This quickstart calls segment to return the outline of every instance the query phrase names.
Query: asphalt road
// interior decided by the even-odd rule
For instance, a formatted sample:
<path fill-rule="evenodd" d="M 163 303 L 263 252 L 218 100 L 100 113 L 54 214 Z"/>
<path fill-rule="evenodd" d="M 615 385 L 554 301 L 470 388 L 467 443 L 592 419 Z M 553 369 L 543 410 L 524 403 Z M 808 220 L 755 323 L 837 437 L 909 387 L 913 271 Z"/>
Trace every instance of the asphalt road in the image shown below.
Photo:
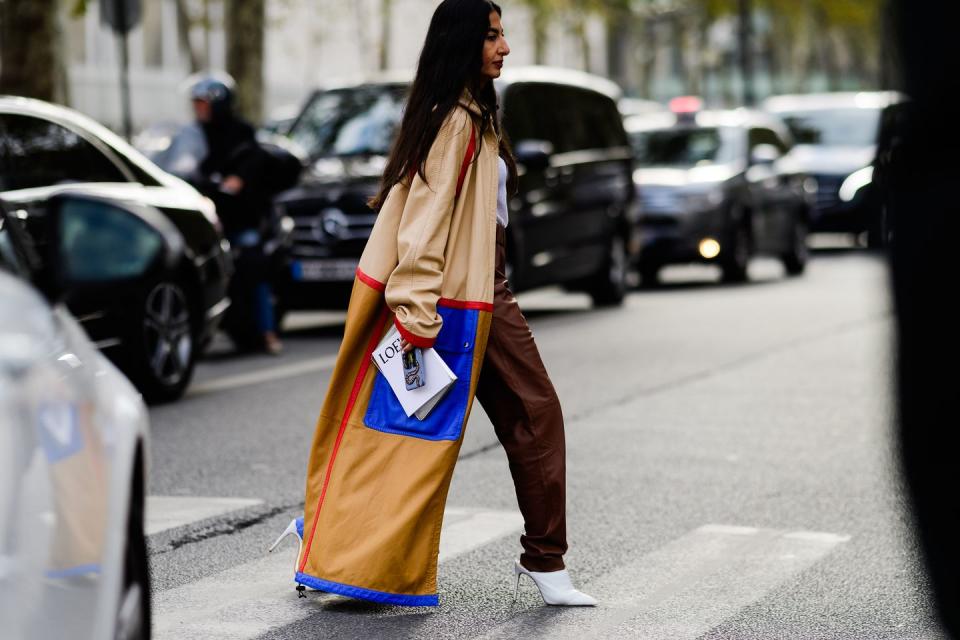
<path fill-rule="evenodd" d="M 511 570 L 521 526 L 504 455 L 480 406 L 475 407 L 449 497 L 439 576 L 441 605 L 433 610 L 379 606 L 311 592 L 299 601 L 290 581 L 296 545 L 291 539 L 274 555 L 263 550 L 301 508 L 307 451 L 342 329 L 339 314 L 296 315 L 288 319 L 284 356 L 235 356 L 221 343 L 202 365 L 187 399 L 152 410 L 152 451 L 150 519 L 156 637 L 163 638 L 434 638 L 869 639 L 940 639 L 930 612 L 898 484 L 892 436 L 891 369 L 892 318 L 885 264 L 862 251 L 817 253 L 804 276 L 787 280 L 776 262 L 755 262 L 749 285 L 720 286 L 711 268 L 669 268 L 663 288 L 632 293 L 622 309 L 591 310 L 586 297 L 550 289 L 520 296 L 565 410 L 568 451 L 568 566 L 578 586 L 602 600 L 595 610 L 545 608 L 531 583 L 523 582 L 516 602 Z"/>

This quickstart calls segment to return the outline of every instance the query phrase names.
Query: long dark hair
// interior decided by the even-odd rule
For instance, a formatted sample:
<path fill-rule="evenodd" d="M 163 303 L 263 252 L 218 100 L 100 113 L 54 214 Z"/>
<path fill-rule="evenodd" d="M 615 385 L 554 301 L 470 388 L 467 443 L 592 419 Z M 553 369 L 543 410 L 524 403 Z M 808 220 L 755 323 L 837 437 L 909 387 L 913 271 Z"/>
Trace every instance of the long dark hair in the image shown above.
<path fill-rule="evenodd" d="M 500 137 L 499 154 L 508 166 L 508 188 L 511 193 L 516 191 L 517 175 L 515 162 L 508 142 L 497 119 L 497 96 L 492 82 L 481 77 L 483 46 L 490 26 L 489 15 L 493 10 L 502 15 L 501 7 L 489 0 L 443 0 L 434 12 L 420 56 L 416 75 L 411 87 L 398 135 L 392 147 L 382 178 L 379 193 L 369 203 L 372 209 L 379 210 L 393 186 L 416 172 L 425 180 L 425 164 L 429 150 L 443 122 L 467 89 L 480 108 L 479 141 L 490 125 Z M 479 155 L 479 143 L 473 160 Z"/>

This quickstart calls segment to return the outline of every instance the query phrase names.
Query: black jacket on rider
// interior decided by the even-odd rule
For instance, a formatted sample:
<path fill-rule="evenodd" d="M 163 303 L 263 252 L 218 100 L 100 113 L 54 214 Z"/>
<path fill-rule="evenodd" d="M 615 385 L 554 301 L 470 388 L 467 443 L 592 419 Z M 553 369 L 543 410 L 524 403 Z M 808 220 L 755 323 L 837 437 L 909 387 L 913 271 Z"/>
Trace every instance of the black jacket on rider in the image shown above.
<path fill-rule="evenodd" d="M 254 128 L 248 123 L 230 114 L 223 114 L 201 125 L 208 147 L 207 155 L 200 164 L 199 169 L 207 184 L 203 190 L 214 200 L 226 234 L 228 238 L 242 231 L 259 229 L 263 220 L 269 214 L 270 194 L 264 189 L 263 178 L 265 167 L 265 153 L 256 140 Z M 218 185 L 225 178 L 232 175 L 239 177 L 243 182 L 243 189 L 232 195 L 219 190 Z"/>

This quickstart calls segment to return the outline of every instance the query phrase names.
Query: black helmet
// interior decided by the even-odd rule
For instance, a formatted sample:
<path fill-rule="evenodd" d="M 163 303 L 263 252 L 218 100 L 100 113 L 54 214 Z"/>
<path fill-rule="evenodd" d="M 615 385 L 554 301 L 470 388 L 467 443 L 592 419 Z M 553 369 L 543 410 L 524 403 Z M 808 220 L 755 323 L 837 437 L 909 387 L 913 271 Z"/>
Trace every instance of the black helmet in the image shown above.
<path fill-rule="evenodd" d="M 196 74 L 187 79 L 191 100 L 200 100 L 210 103 L 215 117 L 229 114 L 232 110 L 235 83 L 231 75 L 221 72 L 212 72 L 214 73 Z"/>

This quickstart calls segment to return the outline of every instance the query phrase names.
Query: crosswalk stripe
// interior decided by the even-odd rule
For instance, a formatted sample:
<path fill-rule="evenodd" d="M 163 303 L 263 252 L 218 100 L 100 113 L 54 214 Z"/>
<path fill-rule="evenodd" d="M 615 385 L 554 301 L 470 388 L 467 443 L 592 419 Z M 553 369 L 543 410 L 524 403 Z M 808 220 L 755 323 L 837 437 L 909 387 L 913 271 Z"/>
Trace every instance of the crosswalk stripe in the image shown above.
<path fill-rule="evenodd" d="M 316 594 L 306 599 L 297 599 L 292 580 L 296 561 L 293 542 L 289 543 L 274 553 L 186 585 L 154 594 L 153 627 L 154 638 L 203 638 L 207 640 L 245 640 L 302 620 L 317 612 L 317 600 L 335 596 Z M 500 537 L 519 531 L 523 527 L 520 513 L 448 507 L 444 514 L 440 550 L 440 562 L 445 561 L 472 550 Z"/>
<path fill-rule="evenodd" d="M 286 379 L 333 368 L 336 362 L 336 355 L 308 359 L 298 362 L 263 368 L 259 370 L 221 377 L 191 385 L 187 391 L 187 396 L 196 396 L 269 382 Z"/>
<path fill-rule="evenodd" d="M 262 504 L 262 500 L 255 499 L 182 496 L 148 496 L 146 504 L 145 525 L 146 534 L 151 535 L 202 520 L 219 516 L 236 510 Z"/>
<path fill-rule="evenodd" d="M 598 608 L 557 610 L 537 606 L 514 617 L 481 637 L 487 640 L 522 637 L 549 637 L 556 640 L 622 637 L 657 640 L 692 640 L 704 634 L 795 575 L 816 563 L 850 537 L 827 533 L 764 529 L 718 525 L 706 525 L 581 587 L 600 601 Z M 537 589 L 527 581 L 524 599 Z"/>

